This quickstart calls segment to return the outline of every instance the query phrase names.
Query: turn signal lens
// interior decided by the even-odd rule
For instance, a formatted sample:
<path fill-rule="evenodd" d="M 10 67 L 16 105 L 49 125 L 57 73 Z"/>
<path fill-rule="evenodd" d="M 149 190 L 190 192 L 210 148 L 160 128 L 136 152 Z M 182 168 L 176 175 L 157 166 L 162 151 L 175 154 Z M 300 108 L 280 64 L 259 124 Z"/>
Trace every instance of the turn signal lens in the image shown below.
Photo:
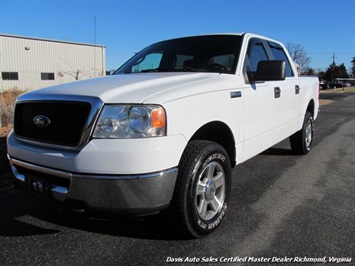
<path fill-rule="evenodd" d="M 152 127 L 155 128 L 165 128 L 166 124 L 166 118 L 164 109 L 161 107 L 154 109 L 151 112 Z"/>

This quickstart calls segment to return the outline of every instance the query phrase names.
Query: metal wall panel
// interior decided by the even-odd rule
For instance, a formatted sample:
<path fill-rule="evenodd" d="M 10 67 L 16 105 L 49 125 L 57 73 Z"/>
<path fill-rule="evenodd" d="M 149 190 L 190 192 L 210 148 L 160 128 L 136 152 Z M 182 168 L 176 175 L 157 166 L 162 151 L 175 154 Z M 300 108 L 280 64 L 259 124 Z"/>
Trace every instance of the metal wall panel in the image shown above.
<path fill-rule="evenodd" d="M 105 75 L 105 46 L 65 42 L 22 37 L 4 35 L 0 35 L 0 91 L 16 88 L 22 90 L 30 90 L 73 81 L 97 77 Z M 1 72 L 18 72 L 18 80 L 3 80 Z M 41 73 L 54 73 L 54 80 L 41 80 Z"/>

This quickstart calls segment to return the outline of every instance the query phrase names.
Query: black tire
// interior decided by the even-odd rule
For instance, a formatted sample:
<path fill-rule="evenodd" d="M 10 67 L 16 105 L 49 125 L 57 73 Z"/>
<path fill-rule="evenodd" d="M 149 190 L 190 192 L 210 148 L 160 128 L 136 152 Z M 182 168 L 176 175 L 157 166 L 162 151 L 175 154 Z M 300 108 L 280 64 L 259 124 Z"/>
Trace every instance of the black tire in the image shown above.
<path fill-rule="evenodd" d="M 314 125 L 314 121 L 312 116 L 310 112 L 307 111 L 304 120 L 302 129 L 294 134 L 290 137 L 290 142 L 292 150 L 295 154 L 300 155 L 304 155 L 310 152 L 313 143 Z"/>
<path fill-rule="evenodd" d="M 231 188 L 231 167 L 229 158 L 223 147 L 214 142 L 197 140 L 189 143 L 184 152 L 179 165 L 179 172 L 173 199 L 173 204 L 174 212 L 177 213 L 179 223 L 185 237 L 190 238 L 199 238 L 207 235 L 214 231 L 220 224 L 226 214 Z"/>

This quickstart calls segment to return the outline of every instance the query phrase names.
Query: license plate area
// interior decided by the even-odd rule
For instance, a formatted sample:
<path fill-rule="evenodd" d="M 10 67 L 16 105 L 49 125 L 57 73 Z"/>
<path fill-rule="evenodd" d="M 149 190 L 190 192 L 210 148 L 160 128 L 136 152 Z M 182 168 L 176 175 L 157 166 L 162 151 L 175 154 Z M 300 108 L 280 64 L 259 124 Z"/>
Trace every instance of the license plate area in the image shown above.
<path fill-rule="evenodd" d="M 50 192 L 49 187 L 47 181 L 44 179 L 29 175 L 27 176 L 26 177 L 26 187 L 28 190 L 36 192 L 46 194 Z"/>
<path fill-rule="evenodd" d="M 69 190 L 71 179 L 69 178 L 65 178 L 52 175 L 19 166 L 16 166 L 17 171 L 24 177 L 25 185 L 25 189 L 42 193 L 49 192 L 48 194 L 51 194 L 53 188 L 60 187 L 66 190 Z"/>

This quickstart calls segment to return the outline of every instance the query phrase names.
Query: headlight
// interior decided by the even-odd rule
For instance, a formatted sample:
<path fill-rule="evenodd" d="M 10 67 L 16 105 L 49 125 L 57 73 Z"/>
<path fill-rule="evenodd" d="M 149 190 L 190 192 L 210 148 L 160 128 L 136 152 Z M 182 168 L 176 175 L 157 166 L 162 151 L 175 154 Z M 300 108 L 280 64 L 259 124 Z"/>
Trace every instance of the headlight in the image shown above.
<path fill-rule="evenodd" d="M 156 105 L 106 105 L 103 110 L 98 120 L 93 134 L 93 138 L 140 138 L 149 137 L 166 136 L 166 117 L 164 108 Z"/>
<path fill-rule="evenodd" d="M 141 133 L 142 133 L 148 130 L 151 124 L 151 121 L 150 116 L 148 110 L 144 107 L 132 107 L 129 112 L 129 119 L 131 128 L 136 132 Z"/>

